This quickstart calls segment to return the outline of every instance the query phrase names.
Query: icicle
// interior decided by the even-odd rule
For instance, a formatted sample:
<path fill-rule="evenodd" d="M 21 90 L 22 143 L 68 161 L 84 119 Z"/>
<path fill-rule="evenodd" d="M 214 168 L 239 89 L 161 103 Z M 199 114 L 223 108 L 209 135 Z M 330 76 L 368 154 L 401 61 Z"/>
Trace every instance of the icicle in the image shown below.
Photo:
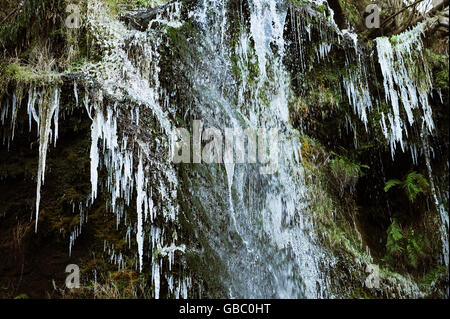
<path fill-rule="evenodd" d="M 144 171 L 143 169 L 142 154 L 139 159 L 138 171 L 136 177 L 137 204 L 137 214 L 138 226 L 137 224 L 138 229 L 136 235 L 136 240 L 138 244 L 138 249 L 140 270 L 142 273 L 143 265 L 143 250 L 144 244 L 143 223 L 142 208 L 143 204 L 146 200 L 146 197 L 144 181 Z"/>
<path fill-rule="evenodd" d="M 29 98 L 27 106 L 27 110 L 29 118 L 29 130 L 31 133 L 32 120 L 31 122 L 32 118 L 33 118 L 37 124 L 37 127 L 39 127 L 39 117 L 35 109 L 35 104 L 37 96 L 37 94 L 35 89 L 31 84 L 29 91 Z"/>
<path fill-rule="evenodd" d="M 78 95 L 77 84 L 75 80 L 74 81 L 74 93 L 76 105 L 77 108 L 78 106 Z"/>
<path fill-rule="evenodd" d="M 37 178 L 36 203 L 36 218 L 35 231 L 37 232 L 39 213 L 40 197 L 41 186 L 44 182 L 47 151 L 49 141 L 49 137 L 51 128 L 51 123 L 52 117 L 55 115 L 55 111 L 59 108 L 59 88 L 55 88 L 53 95 L 53 104 L 49 105 L 46 103 L 41 102 L 39 105 L 40 106 L 39 111 L 39 160 Z M 55 126 L 55 130 L 58 128 Z M 57 135 L 56 131 L 54 135 Z"/>
<path fill-rule="evenodd" d="M 99 110 L 93 119 L 93 123 L 91 129 L 91 142 L 90 157 L 91 175 L 91 179 L 92 195 L 91 193 L 92 203 L 93 203 L 97 196 L 98 170 L 99 159 L 98 142 L 101 132 L 101 128 L 103 120 L 103 114 Z"/>
<path fill-rule="evenodd" d="M 159 262 L 158 260 L 154 260 L 152 266 L 152 277 L 154 285 L 154 295 L 155 299 L 159 299 L 160 289 L 160 267 Z"/>
<path fill-rule="evenodd" d="M 54 104 L 58 106 L 56 107 L 55 108 L 53 117 L 54 125 L 54 147 L 56 147 L 56 143 L 58 138 L 58 133 L 59 129 L 58 125 L 59 121 L 59 92 L 57 88 L 56 90 L 54 99 Z"/>
<path fill-rule="evenodd" d="M 11 125 L 12 133 L 11 140 L 15 139 L 14 138 L 15 129 L 17 113 L 19 106 L 20 108 L 20 104 L 21 100 L 20 99 L 18 100 L 15 92 L 13 92 L 12 101 L 12 110 Z"/>

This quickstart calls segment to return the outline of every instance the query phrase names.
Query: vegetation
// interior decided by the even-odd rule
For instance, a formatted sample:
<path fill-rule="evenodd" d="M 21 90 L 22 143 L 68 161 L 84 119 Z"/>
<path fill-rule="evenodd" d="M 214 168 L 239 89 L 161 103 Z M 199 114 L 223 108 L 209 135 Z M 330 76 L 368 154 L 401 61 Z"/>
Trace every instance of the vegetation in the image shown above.
<path fill-rule="evenodd" d="M 344 195 L 344 190 L 348 187 L 351 193 L 355 187 L 359 177 L 363 176 L 363 169 L 369 169 L 369 166 L 356 163 L 344 156 L 337 155 L 336 153 L 332 152 L 335 157 L 330 161 L 330 166 L 332 177 L 335 179 L 335 183 L 339 184 L 340 195 Z"/>
<path fill-rule="evenodd" d="M 429 184 L 425 177 L 423 175 L 413 171 L 407 175 L 403 181 L 397 180 L 398 179 L 389 180 L 384 187 L 384 191 L 387 192 L 394 187 L 401 187 L 411 202 L 414 202 L 417 196 L 418 195 L 427 191 Z"/>
<path fill-rule="evenodd" d="M 386 255 L 384 259 L 389 265 L 395 269 L 401 269 L 406 266 L 407 267 L 409 266 L 416 270 L 427 257 L 426 251 L 428 246 L 422 235 L 415 230 L 411 228 L 409 230 L 401 228 L 397 220 L 395 218 L 387 231 Z"/>

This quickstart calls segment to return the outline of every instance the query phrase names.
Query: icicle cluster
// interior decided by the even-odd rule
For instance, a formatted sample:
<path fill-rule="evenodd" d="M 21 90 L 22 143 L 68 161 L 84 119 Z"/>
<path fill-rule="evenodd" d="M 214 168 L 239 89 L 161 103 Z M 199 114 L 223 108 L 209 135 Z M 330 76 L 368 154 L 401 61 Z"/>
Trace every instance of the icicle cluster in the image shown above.
<path fill-rule="evenodd" d="M 383 112 L 381 123 L 385 136 L 390 142 L 392 152 L 394 155 L 396 142 L 400 143 L 401 148 L 404 152 L 405 138 L 408 134 L 407 123 L 411 126 L 418 117 L 413 114 L 414 110 L 421 110 L 422 125 L 426 126 L 429 132 L 433 132 L 434 126 L 432 115 L 432 111 L 428 101 L 428 95 L 430 94 L 432 87 L 431 77 L 429 71 L 426 67 L 426 63 L 416 63 L 424 60 L 421 56 L 423 46 L 421 37 L 423 33 L 424 24 L 422 23 L 412 29 L 392 38 L 381 37 L 376 39 L 379 62 L 383 76 L 383 81 L 386 97 L 386 103 L 391 106 L 391 110 L 386 116 Z M 422 65 L 424 70 L 419 70 L 419 78 L 413 74 Z M 406 115 L 402 117 L 400 106 L 401 104 Z M 385 123 L 387 119 L 389 126 Z"/>
<path fill-rule="evenodd" d="M 35 230 L 37 232 L 40 207 L 41 187 L 45 180 L 46 162 L 48 146 L 52 140 L 55 146 L 58 136 L 59 102 L 60 87 L 56 86 L 47 88 L 30 85 L 28 92 L 27 110 L 29 119 L 29 131 L 31 132 L 33 120 L 37 125 L 37 134 L 39 138 L 39 158 L 37 176 L 36 201 L 35 207 L 36 211 L 36 217 Z M 22 88 L 17 92 L 13 92 L 10 105 L 10 100 L 6 98 L 6 105 L 4 106 L 0 117 L 3 126 L 8 116 L 11 106 L 10 119 L 10 125 L 11 132 L 10 139 L 2 141 L 8 143 L 8 149 L 10 141 L 14 139 L 16 121 L 18 110 L 22 102 Z M 4 140 L 8 135 L 4 133 Z"/>
<path fill-rule="evenodd" d="M 92 93 L 86 92 L 84 100 L 85 107 L 93 122 L 91 130 L 91 166 L 92 202 L 97 198 L 99 185 L 99 171 L 103 164 L 107 172 L 106 187 L 111 197 L 109 201 L 111 210 L 117 217 L 117 224 L 127 214 L 127 207 L 130 207 L 132 198 L 136 198 L 136 224 L 128 226 L 127 239 L 134 230 L 136 237 L 139 271 L 144 270 L 144 256 L 151 256 L 155 298 L 160 296 L 160 279 L 163 268 L 163 259 L 166 257 L 169 271 L 175 261 L 175 252 L 184 253 L 186 246 L 176 244 L 177 238 L 172 237 L 173 231 L 164 229 L 176 224 L 179 209 L 176 203 L 178 181 L 174 169 L 168 160 L 156 152 L 168 152 L 170 135 L 172 127 L 167 114 L 171 109 L 160 95 L 159 75 L 159 57 L 158 48 L 162 40 L 161 34 L 150 29 L 145 32 L 130 31 L 123 25 L 109 16 L 100 1 L 90 1 L 88 7 L 88 29 L 97 36 L 95 42 L 105 54 L 99 63 L 86 63 L 82 68 L 82 72 L 89 78 L 95 78 L 101 85 L 101 89 Z M 160 129 L 162 137 L 149 140 L 142 138 L 146 134 L 140 124 L 141 114 L 152 117 Z M 172 27 L 178 27 L 179 3 L 174 3 L 169 21 L 160 15 L 153 22 L 165 23 Z M 178 290 L 171 288 L 170 293 L 179 294 L 189 280 L 181 275 L 176 281 L 179 285 Z M 140 52 L 135 57 L 132 52 Z M 123 259 L 119 256 L 118 264 Z M 108 102 L 112 99 L 118 102 Z M 135 128 L 130 130 L 126 127 Z"/>

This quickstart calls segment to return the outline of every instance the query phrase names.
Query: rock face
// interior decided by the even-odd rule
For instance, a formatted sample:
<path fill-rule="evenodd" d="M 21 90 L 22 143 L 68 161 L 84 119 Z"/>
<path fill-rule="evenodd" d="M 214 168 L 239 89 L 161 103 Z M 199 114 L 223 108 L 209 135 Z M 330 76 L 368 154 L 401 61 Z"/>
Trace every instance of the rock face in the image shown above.
<path fill-rule="evenodd" d="M 356 8 L 363 6 L 363 1 L 287 1 L 277 0 L 217 1 L 171 1 L 147 10 L 115 7 L 98 0 L 81 4 L 82 28 L 60 30 L 56 21 L 48 31 L 30 32 L 22 21 L 34 21 L 32 1 L 1 35 L 7 53 L 19 50 L 27 64 L 4 56 L 1 68 L 0 115 L 2 130 L 0 197 L 0 254 L 6 258 L 0 269 L 1 296 L 58 297 L 224 298 L 408 298 L 448 296 L 448 151 L 448 58 L 437 35 L 425 36 L 425 22 L 399 35 L 368 40 L 351 31 Z M 64 290 L 65 268 L 70 263 L 81 267 L 82 288 L 75 291 Z M 184 132 L 189 141 L 189 162 L 176 164 L 172 154 L 179 146 L 175 132 Z M 27 43 L 16 45 L 13 37 L 27 33 Z M 65 58 L 57 60 L 51 56 L 54 51 Z M 63 3 L 55 10 L 64 11 Z"/>

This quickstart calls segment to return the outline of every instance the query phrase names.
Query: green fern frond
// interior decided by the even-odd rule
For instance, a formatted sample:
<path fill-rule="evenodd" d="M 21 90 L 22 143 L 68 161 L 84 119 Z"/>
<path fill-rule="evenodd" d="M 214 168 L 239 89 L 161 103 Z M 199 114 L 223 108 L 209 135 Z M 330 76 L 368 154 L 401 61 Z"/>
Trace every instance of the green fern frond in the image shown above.
<path fill-rule="evenodd" d="M 421 193 L 425 193 L 429 185 L 427 179 L 421 174 L 414 171 L 407 175 L 403 181 L 395 179 L 390 180 L 385 184 L 384 191 L 387 192 L 393 187 L 397 186 L 401 186 L 403 190 L 404 190 L 410 201 L 414 201 L 416 199 L 417 195 Z"/>
<path fill-rule="evenodd" d="M 398 223 L 396 219 L 394 219 L 392 223 L 389 227 L 387 231 L 387 239 L 386 246 L 387 252 L 389 255 L 393 254 L 402 253 L 403 252 L 402 241 L 404 237 L 403 234 L 402 229 Z"/>
<path fill-rule="evenodd" d="M 397 179 L 393 179 L 386 182 L 384 189 L 385 192 L 388 192 L 391 188 L 402 184 L 403 183 L 399 180 Z"/>

